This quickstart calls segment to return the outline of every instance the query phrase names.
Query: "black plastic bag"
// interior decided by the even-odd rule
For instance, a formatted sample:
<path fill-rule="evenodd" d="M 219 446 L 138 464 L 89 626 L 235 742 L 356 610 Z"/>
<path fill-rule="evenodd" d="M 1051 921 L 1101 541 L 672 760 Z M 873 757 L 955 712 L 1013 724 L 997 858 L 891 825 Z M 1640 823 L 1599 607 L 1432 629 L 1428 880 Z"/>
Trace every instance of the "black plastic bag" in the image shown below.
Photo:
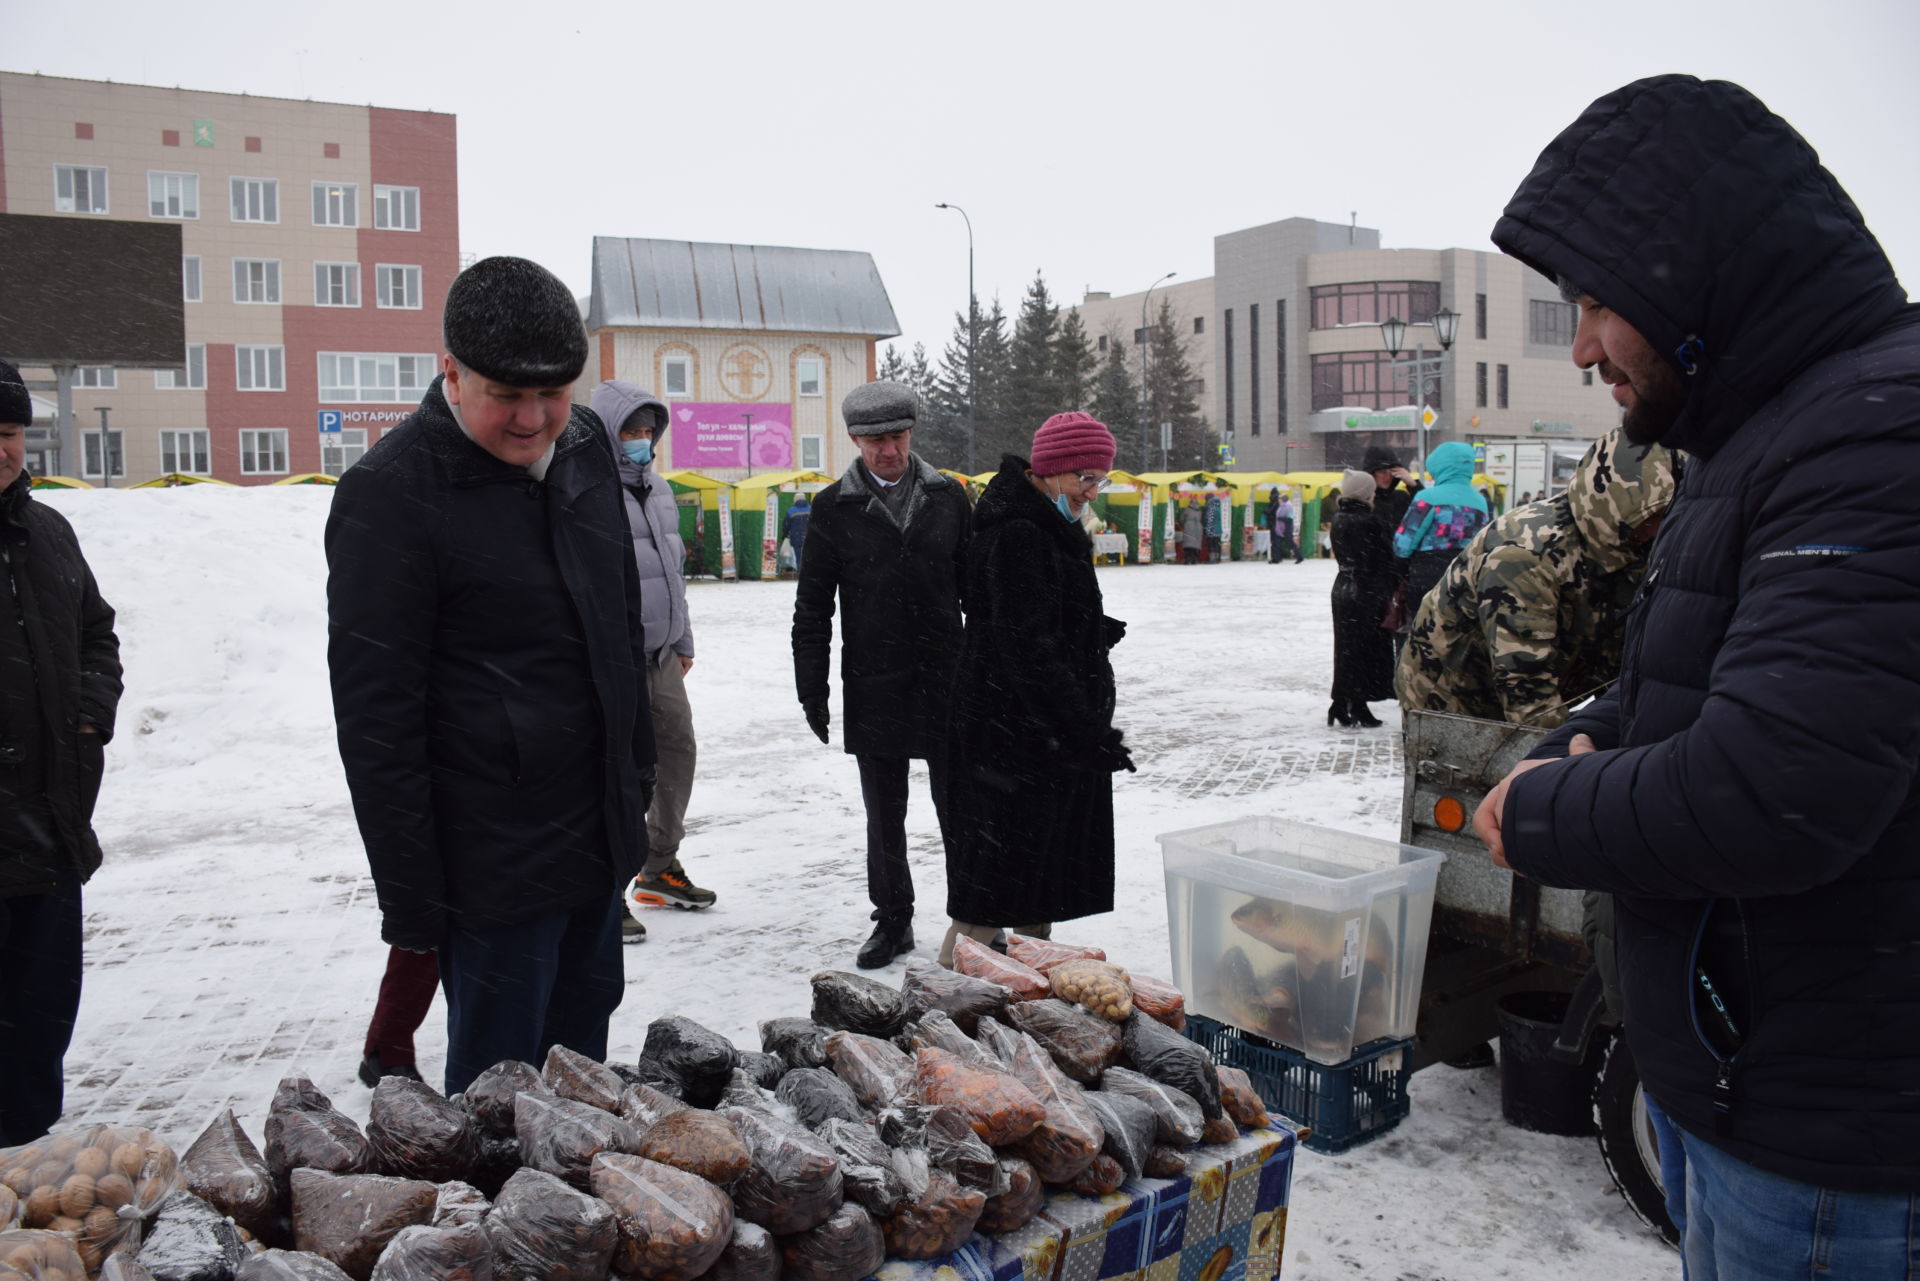
<path fill-rule="evenodd" d="M 736 1217 L 731 1242 L 701 1281 L 779 1281 L 781 1266 L 779 1244 L 766 1229 L 743 1218 Z"/>
<path fill-rule="evenodd" d="M 1142 1176 L 1154 1145 L 1157 1123 L 1153 1109 L 1145 1101 L 1123 1094 L 1092 1091 L 1084 1095 L 1086 1101 L 1099 1117 L 1106 1136 L 1102 1150 L 1119 1162 L 1127 1177 L 1138 1178 Z"/>
<path fill-rule="evenodd" d="M 415 1226 L 402 1229 L 388 1244 L 373 1268 L 372 1281 L 484 1281 L 494 1281 L 496 1273 L 494 1252 L 483 1227 L 478 1222 L 445 1227 Z"/>
<path fill-rule="evenodd" d="M 292 1077 L 279 1082 L 265 1125 L 265 1158 L 283 1200 L 287 1196 L 289 1172 L 298 1167 L 343 1174 L 362 1173 L 370 1168 L 371 1154 L 365 1137 L 353 1121 L 333 1108 L 328 1097 L 304 1078 Z"/>
<path fill-rule="evenodd" d="M 628 1122 L 602 1110 L 559 1097 L 522 1094 L 516 1102 L 516 1125 L 523 1164 L 556 1176 L 583 1190 L 587 1190 L 592 1159 L 601 1152 L 637 1153 L 642 1137 Z"/>
<path fill-rule="evenodd" d="M 871 1124 L 836 1117 L 826 1121 L 817 1132 L 833 1150 L 842 1172 L 844 1195 L 881 1218 L 892 1213 L 911 1195 L 893 1160 L 893 1153 Z"/>
<path fill-rule="evenodd" d="M 644 1084 L 658 1092 L 677 1099 L 685 1099 L 688 1085 L 679 1076 L 657 1061 L 643 1054 L 631 1069 L 624 1069 L 617 1073 L 628 1084 Z"/>
<path fill-rule="evenodd" d="M 797 1125 L 786 1124 L 750 1109 L 728 1108 L 722 1113 L 737 1129 L 752 1155 L 752 1167 L 733 1186 L 735 1212 L 779 1235 L 802 1231 L 828 1219 L 843 1201 L 843 1183 L 839 1164 L 831 1147 L 824 1140 Z"/>
<path fill-rule="evenodd" d="M 235 1281 L 351 1281 L 347 1274 L 329 1260 L 311 1252 L 271 1249 L 249 1256 L 234 1272 Z M 107 1281 L 103 1271 L 102 1281 Z"/>
<path fill-rule="evenodd" d="M 1136 1011 L 1123 1026 L 1125 1050 L 1132 1067 L 1151 1079 L 1186 1092 L 1198 1102 L 1205 1117 L 1212 1119 L 1222 1115 L 1219 1077 L 1211 1058 L 1204 1048 L 1145 1014 Z"/>
<path fill-rule="evenodd" d="M 886 1244 L 882 1231 L 862 1206 L 845 1202 L 829 1219 L 803 1232 L 782 1239 L 783 1277 L 790 1281 L 845 1281 L 870 1276 L 886 1258 Z"/>
<path fill-rule="evenodd" d="M 862 1107 L 875 1110 L 887 1107 L 902 1098 L 912 1077 L 915 1062 L 890 1042 L 873 1036 L 838 1030 L 827 1036 L 827 1050 L 833 1073 L 847 1084 Z"/>
<path fill-rule="evenodd" d="M 616 1113 L 626 1084 L 620 1076 L 605 1065 L 567 1047 L 557 1044 L 550 1049 L 541 1072 L 541 1081 L 553 1094 Z"/>
<path fill-rule="evenodd" d="M 1013 1027 L 1032 1036 L 1049 1053 L 1068 1076 L 1085 1084 L 1095 1084 L 1103 1071 L 1120 1059 L 1123 1051 L 1122 1029 L 1120 1025 L 1080 1010 L 1056 998 L 1018 1003 L 1009 1008 L 1007 1016 Z"/>
<path fill-rule="evenodd" d="M 901 1035 L 905 1043 L 902 1048 L 910 1052 L 923 1048 L 940 1048 L 977 1065 L 1004 1068 L 1005 1064 L 983 1041 L 974 1039 L 990 1027 L 1003 1026 L 989 1016 L 983 1016 L 977 1025 L 980 1030 L 973 1037 L 962 1031 L 945 1010 L 933 1009 L 925 1012 L 908 1024 Z"/>
<path fill-rule="evenodd" d="M 789 1071 L 779 1083 L 774 1096 L 792 1109 L 801 1123 L 809 1129 L 818 1131 L 827 1120 L 837 1117 L 853 1121 L 864 1121 L 864 1113 L 853 1091 L 833 1073 L 823 1068 L 806 1068 Z"/>
<path fill-rule="evenodd" d="M 182 1156 L 179 1167 L 186 1188 L 258 1238 L 273 1234 L 279 1212 L 276 1183 L 262 1155 L 228 1109 L 214 1119 Z"/>
<path fill-rule="evenodd" d="M 1137 1098 L 1153 1109 L 1156 1119 L 1156 1143 L 1174 1147 L 1188 1147 L 1200 1142 L 1205 1122 L 1199 1103 L 1183 1091 L 1160 1083 L 1131 1069 L 1117 1066 L 1104 1072 L 1099 1088 L 1100 1092 Z"/>
<path fill-rule="evenodd" d="M 457 1179 L 464 1180 L 472 1176 L 478 1149 L 472 1116 L 423 1083 L 398 1076 L 386 1076 L 375 1086 L 366 1133 L 375 1172 L 437 1183 Z"/>
<path fill-rule="evenodd" d="M 1047 1203 L 1046 1183 L 1032 1164 L 1019 1157 L 1003 1156 L 998 1163 L 1007 1186 L 1006 1191 L 987 1199 L 976 1227 L 977 1231 L 988 1234 L 1000 1234 L 1014 1231 L 1028 1223 Z"/>
<path fill-rule="evenodd" d="M 790 1121 L 791 1117 L 777 1105 L 771 1094 L 754 1083 L 753 1079 L 739 1069 L 735 1069 L 714 1110 L 718 1111 L 730 1107 L 739 1107 L 759 1112 L 783 1121 Z"/>
<path fill-rule="evenodd" d="M 774 1089 L 789 1068 L 787 1063 L 780 1055 L 761 1051 L 749 1051 L 739 1053 L 738 1070 L 744 1073 L 759 1087 L 765 1089 Z"/>
<path fill-rule="evenodd" d="M 532 1065 L 516 1060 L 503 1060 L 482 1072 L 466 1089 L 461 1097 L 467 1110 L 483 1130 L 496 1135 L 512 1135 L 514 1131 L 514 1100 L 522 1092 L 548 1093 L 539 1073 Z"/>
<path fill-rule="evenodd" d="M 651 1061 L 685 1085 L 679 1097 L 697 1107 L 713 1107 L 728 1084 L 737 1062 L 738 1051 L 729 1040 L 683 1016 L 673 1015 L 654 1020 L 648 1027 L 641 1062 Z"/>
<path fill-rule="evenodd" d="M 906 965 L 902 988 L 902 1010 L 906 1020 L 914 1020 L 931 1010 L 943 1010 L 966 1035 L 972 1035 L 981 1017 L 1002 1017 L 1012 995 L 1008 988 L 948 969 L 930 961 L 911 961 Z"/>
<path fill-rule="evenodd" d="M 522 1169 L 507 1181 L 484 1224 L 494 1249 L 503 1281 L 605 1281 L 619 1235 L 613 1209 L 597 1198 L 570 1187 L 558 1178 L 532 1169 Z"/>
<path fill-rule="evenodd" d="M 811 976 L 813 995 L 812 1020 L 824 1028 L 852 1032 L 888 1040 L 898 1033 L 904 1022 L 901 993 L 879 981 L 840 971 L 822 971 Z"/>
<path fill-rule="evenodd" d="M 879 1131 L 884 1143 L 893 1148 L 920 1148 L 926 1152 L 931 1166 L 949 1172 L 960 1184 L 994 1194 L 999 1193 L 997 1159 L 992 1149 L 976 1134 L 966 1116 L 958 1110 L 941 1106 L 904 1105 L 883 1111 L 879 1117 Z"/>
<path fill-rule="evenodd" d="M 136 1259 L 159 1281 L 231 1281 L 235 1270 L 245 1259 L 248 1251 L 233 1221 L 193 1193 L 183 1191 L 172 1194 L 162 1204 L 147 1232 Z"/>
<path fill-rule="evenodd" d="M 825 1039 L 828 1030 L 809 1018 L 781 1017 L 762 1021 L 759 1025 L 763 1051 L 780 1056 L 789 1068 L 818 1067 L 827 1065 Z"/>

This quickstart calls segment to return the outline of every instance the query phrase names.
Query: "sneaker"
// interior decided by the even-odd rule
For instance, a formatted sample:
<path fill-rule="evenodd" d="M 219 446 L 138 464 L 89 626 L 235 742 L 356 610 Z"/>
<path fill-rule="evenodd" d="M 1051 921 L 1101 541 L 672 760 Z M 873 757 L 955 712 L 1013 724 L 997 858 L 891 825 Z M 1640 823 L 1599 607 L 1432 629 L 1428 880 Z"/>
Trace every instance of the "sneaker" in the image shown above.
<path fill-rule="evenodd" d="M 915 943 L 909 922 L 894 923 L 883 921 L 877 923 L 870 937 L 857 954 L 856 963 L 860 969 L 877 969 L 887 965 L 898 956 L 911 950 Z"/>
<path fill-rule="evenodd" d="M 630 887 L 628 897 L 631 902 L 661 906 L 671 906 L 684 910 L 694 910 L 712 906 L 717 897 L 714 892 L 693 885 L 676 858 L 669 866 L 653 877 L 637 877 Z"/>
<path fill-rule="evenodd" d="M 628 945 L 642 943 L 647 940 L 647 933 L 644 925 L 632 916 L 631 912 L 623 909 L 623 917 L 621 925 L 622 943 Z"/>
<path fill-rule="evenodd" d="M 394 1065 L 385 1065 L 377 1052 L 366 1055 L 359 1066 L 357 1074 L 361 1082 L 370 1088 L 375 1087 L 382 1078 L 392 1076 L 417 1081 L 423 1080 L 414 1064 Z"/>

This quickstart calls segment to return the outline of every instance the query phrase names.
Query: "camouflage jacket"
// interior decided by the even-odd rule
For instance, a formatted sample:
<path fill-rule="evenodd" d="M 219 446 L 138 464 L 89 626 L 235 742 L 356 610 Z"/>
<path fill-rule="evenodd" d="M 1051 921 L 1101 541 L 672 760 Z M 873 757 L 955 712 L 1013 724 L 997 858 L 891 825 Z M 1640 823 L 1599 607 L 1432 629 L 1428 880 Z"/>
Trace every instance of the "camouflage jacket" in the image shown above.
<path fill-rule="evenodd" d="M 1566 492 L 1507 512 L 1477 535 L 1419 606 L 1396 673 L 1396 687 L 1402 706 L 1551 728 L 1565 721 L 1570 706 L 1610 684 L 1619 671 L 1626 614 L 1647 564 L 1648 545 L 1631 540 L 1635 528 L 1670 505 L 1675 488 L 1671 456 L 1665 449 L 1623 446 L 1616 432 L 1596 442 L 1580 464 Z"/>

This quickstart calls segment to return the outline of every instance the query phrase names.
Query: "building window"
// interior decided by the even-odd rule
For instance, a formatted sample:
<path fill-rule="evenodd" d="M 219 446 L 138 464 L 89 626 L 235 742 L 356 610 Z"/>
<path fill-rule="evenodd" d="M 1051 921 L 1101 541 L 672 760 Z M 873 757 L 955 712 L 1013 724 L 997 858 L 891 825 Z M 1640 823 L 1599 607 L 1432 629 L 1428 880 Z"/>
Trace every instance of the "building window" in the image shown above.
<path fill-rule="evenodd" d="M 1276 340 L 1276 379 L 1275 418 L 1277 434 L 1286 435 L 1289 429 L 1288 417 L 1289 411 L 1287 388 L 1287 301 L 1282 299 L 1276 301 L 1274 309 L 1274 324 Z"/>
<path fill-rule="evenodd" d="M 239 433 L 241 472 L 245 475 L 287 474 L 288 470 L 288 433 L 286 429 L 242 429 Z"/>
<path fill-rule="evenodd" d="M 162 474 L 176 473 L 205 475 L 210 473 L 210 432 L 206 429 L 185 429 L 181 430 L 163 430 L 159 432 L 161 467 Z"/>
<path fill-rule="evenodd" d="M 685 397 L 691 395 L 691 358 L 687 356 L 668 356 L 662 361 L 664 388 L 664 395 L 671 397 Z"/>
<path fill-rule="evenodd" d="M 376 229 L 414 231 L 420 230 L 419 207 L 419 188 L 413 187 L 374 185 L 374 224 Z"/>
<path fill-rule="evenodd" d="M 1484 409 L 1488 404 L 1488 366 L 1486 362 L 1476 362 L 1475 369 L 1475 407 Z"/>
<path fill-rule="evenodd" d="M 1509 365 L 1501 364 L 1496 367 L 1497 371 L 1497 408 L 1504 410 L 1509 408 Z"/>
<path fill-rule="evenodd" d="M 388 309 L 421 309 L 421 267 L 410 265 L 376 264 L 376 302 L 378 307 Z"/>
<path fill-rule="evenodd" d="M 318 353 L 318 399 L 324 403 L 411 403 L 419 400 L 436 373 L 434 356 L 426 354 L 341 353 Z"/>
<path fill-rule="evenodd" d="M 198 219 L 198 175 L 193 173 L 148 171 L 150 216 L 157 218 Z"/>
<path fill-rule="evenodd" d="M 1487 337 L 1487 316 L 1488 310 L 1486 293 L 1475 294 L 1475 335 L 1477 339 L 1484 341 Z"/>
<path fill-rule="evenodd" d="M 1146 328 L 1135 328 L 1133 342 L 1136 347 L 1144 346 L 1147 343 L 1149 330 Z"/>
<path fill-rule="evenodd" d="M 235 349 L 236 371 L 236 389 L 242 391 L 281 391 L 285 390 L 284 371 L 284 348 L 280 346 L 257 346 L 237 345 Z"/>
<path fill-rule="evenodd" d="M 1312 287 L 1310 294 L 1313 329 L 1333 329 L 1344 325 L 1377 324 L 1396 317 L 1414 325 L 1428 323 L 1440 306 L 1440 286 L 1438 282 L 1420 281 L 1369 281 Z"/>
<path fill-rule="evenodd" d="M 339 476 L 363 457 L 367 449 L 367 430 L 362 428 L 344 428 L 340 431 L 322 434 L 322 471 L 329 475 Z"/>
<path fill-rule="evenodd" d="M 315 305 L 323 307 L 360 307 L 360 268 L 358 263 L 315 262 Z"/>
<path fill-rule="evenodd" d="M 187 302 L 202 302 L 201 258 L 197 255 L 183 255 L 182 266 L 183 299 Z"/>
<path fill-rule="evenodd" d="M 1204 333 L 1204 316 L 1195 316 L 1193 319 L 1193 334 L 1199 335 Z"/>
<path fill-rule="evenodd" d="M 1232 309 L 1226 309 L 1223 314 L 1223 339 L 1225 404 L 1224 408 L 1225 428 L 1230 433 L 1234 425 L 1235 405 L 1234 329 Z"/>
<path fill-rule="evenodd" d="M 157 370 L 154 375 L 155 390 L 204 390 L 206 386 L 206 352 L 204 344 L 189 344 L 186 350 L 186 361 L 181 369 Z"/>
<path fill-rule="evenodd" d="M 800 435 L 799 466 L 806 470 L 823 470 L 825 466 L 825 438 L 818 435 Z"/>
<path fill-rule="evenodd" d="M 1261 428 L 1261 408 L 1257 353 L 1260 348 L 1259 304 L 1251 304 L 1248 308 L 1248 349 L 1253 356 L 1249 364 L 1250 385 L 1249 392 L 1250 413 L 1249 430 L 1251 436 L 1259 436 Z"/>
<path fill-rule="evenodd" d="M 104 432 L 96 428 L 81 430 L 83 450 L 83 477 L 97 477 L 102 475 L 102 455 L 103 437 L 113 476 L 122 478 L 126 475 L 123 451 L 123 433 L 116 429 Z"/>
<path fill-rule="evenodd" d="M 107 185 L 107 170 L 103 167 L 64 165 L 56 165 L 56 212 L 94 214 L 106 214 L 108 210 Z"/>
<path fill-rule="evenodd" d="M 235 259 L 233 263 L 233 290 L 235 303 L 266 304 L 277 304 L 281 301 L 280 288 L 280 264 L 278 260 Z"/>
<path fill-rule="evenodd" d="M 278 223 L 277 180 L 235 177 L 230 180 L 231 220 L 235 222 Z"/>
<path fill-rule="evenodd" d="M 113 390 L 117 388 L 117 370 L 110 366 L 81 366 L 76 369 L 76 386 L 81 388 Z"/>
<path fill-rule="evenodd" d="M 1582 370 L 1582 384 L 1585 386 L 1592 386 L 1594 375 L 1592 369 Z"/>
<path fill-rule="evenodd" d="M 798 394 L 803 397 L 817 397 L 823 395 L 823 361 L 817 357 L 801 357 L 796 361 L 797 372 Z"/>
<path fill-rule="evenodd" d="M 312 209 L 314 226 L 353 228 L 358 226 L 357 199 L 357 184 L 347 184 L 316 182 L 312 184 Z"/>
<path fill-rule="evenodd" d="M 1529 300 L 1529 342 L 1540 345 L 1570 348 L 1573 344 L 1574 332 L 1577 321 L 1577 307 L 1573 304 L 1559 301 Z"/>
<path fill-rule="evenodd" d="M 1097 351 L 1101 353 L 1107 352 L 1108 348 L 1108 336 L 1103 334 L 1097 337 Z"/>
<path fill-rule="evenodd" d="M 1409 371 L 1403 362 L 1397 369 L 1395 359 L 1387 352 L 1346 352 L 1312 356 L 1312 410 L 1317 411 L 1336 408 L 1365 408 L 1377 411 L 1412 404 L 1416 398 L 1410 388 Z M 1429 407 L 1439 410 L 1444 406 L 1437 386 L 1425 401 Z"/>

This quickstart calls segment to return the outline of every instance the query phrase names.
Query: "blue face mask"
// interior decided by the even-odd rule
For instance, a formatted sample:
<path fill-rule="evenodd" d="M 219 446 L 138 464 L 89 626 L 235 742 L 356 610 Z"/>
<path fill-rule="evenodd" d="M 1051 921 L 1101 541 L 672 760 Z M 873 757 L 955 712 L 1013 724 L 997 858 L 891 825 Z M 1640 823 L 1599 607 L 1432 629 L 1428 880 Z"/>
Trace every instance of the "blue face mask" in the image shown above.
<path fill-rule="evenodd" d="M 627 459 L 637 465 L 644 466 L 651 462 L 653 454 L 653 443 L 650 439 L 643 438 L 621 442 L 621 448 Z"/>
<path fill-rule="evenodd" d="M 1055 495 L 1054 505 L 1064 519 L 1072 521 L 1077 519 L 1065 495 Z"/>

